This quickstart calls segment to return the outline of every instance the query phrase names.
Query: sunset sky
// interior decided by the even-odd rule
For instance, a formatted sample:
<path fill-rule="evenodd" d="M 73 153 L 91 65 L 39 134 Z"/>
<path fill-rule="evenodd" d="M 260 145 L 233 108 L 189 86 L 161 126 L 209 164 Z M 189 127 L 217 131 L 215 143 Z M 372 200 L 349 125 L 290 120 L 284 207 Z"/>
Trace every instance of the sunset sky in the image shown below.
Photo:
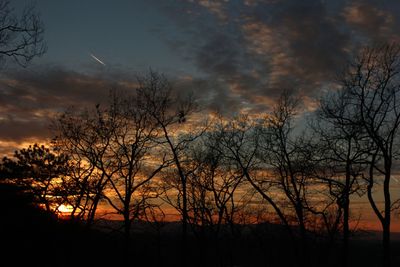
<path fill-rule="evenodd" d="M 349 54 L 362 45 L 398 40 L 400 31 L 400 1 L 292 0 L 217 0 L 213 1 L 199 0 L 156 1 L 152 0 L 121 1 L 92 0 L 78 1 L 74 0 L 64 1 L 42 0 L 35 3 L 44 23 L 48 52 L 41 58 L 37 58 L 25 69 L 15 66 L 9 61 L 3 67 L 0 80 L 0 152 L 4 154 L 14 150 L 17 146 L 50 136 L 47 126 L 50 117 L 68 106 L 80 106 L 104 101 L 110 88 L 125 89 L 131 87 L 135 75 L 152 69 L 166 74 L 178 90 L 192 90 L 205 107 L 229 114 L 240 110 L 261 111 L 266 110 L 283 88 L 293 88 L 303 95 L 310 101 L 328 89 L 336 74 L 344 65 Z M 17 11 L 31 1 L 13 0 L 12 4 Z M 101 64 L 95 57 L 106 65 Z"/>
<path fill-rule="evenodd" d="M 18 148 L 34 142 L 43 142 L 51 137 L 49 122 L 53 116 L 71 106 L 82 107 L 105 101 L 111 88 L 124 89 L 134 88 L 136 75 L 152 69 L 164 73 L 174 85 L 176 90 L 193 91 L 204 109 L 221 111 L 225 116 L 244 110 L 251 112 L 260 112 L 268 110 L 283 89 L 293 89 L 304 97 L 306 104 L 312 109 L 314 100 L 334 86 L 335 77 L 344 66 L 351 53 L 362 46 L 391 41 L 400 41 L 400 0 L 375 0 L 355 1 L 343 0 L 181 0 L 117 0 L 70 0 L 66 1 L 38 0 L 35 5 L 45 26 L 45 39 L 49 50 L 40 58 L 36 58 L 26 69 L 7 61 L 2 67 L 0 77 L 0 155 L 8 155 Z M 11 4 L 17 12 L 32 1 L 12 0 Z M 394 222 L 394 230 L 400 231 L 400 224 L 398 220 Z"/>

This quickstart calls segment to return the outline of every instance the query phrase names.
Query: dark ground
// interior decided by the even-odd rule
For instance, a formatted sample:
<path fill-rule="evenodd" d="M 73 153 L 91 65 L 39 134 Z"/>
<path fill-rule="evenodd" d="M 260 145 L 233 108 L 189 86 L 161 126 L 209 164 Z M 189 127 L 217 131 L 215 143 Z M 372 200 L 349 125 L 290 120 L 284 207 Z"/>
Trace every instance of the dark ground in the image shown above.
<path fill-rule="evenodd" d="M 217 240 L 210 234 L 202 240 L 191 235 L 185 250 L 181 245 L 181 237 L 178 224 L 171 223 L 163 227 L 161 235 L 157 235 L 155 231 L 151 231 L 152 227 L 137 224 L 128 251 L 124 239 L 116 233 L 112 234 L 97 230 L 88 231 L 81 225 L 60 220 L 30 205 L 31 201 L 28 196 L 20 194 L 18 189 L 9 185 L 0 184 L 0 209 L 2 213 L 0 221 L 0 233 L 2 242 L 0 258 L 0 266 L 157 266 L 180 266 L 182 262 L 182 251 L 186 250 L 187 254 L 185 266 L 249 266 L 297 266 L 298 260 L 292 252 L 292 246 L 290 241 L 279 226 L 273 225 L 258 225 L 242 229 L 241 233 L 234 236 L 226 235 Z M 349 266 L 381 266 L 381 249 L 379 240 L 362 238 L 351 242 L 351 254 Z M 315 241 L 309 243 L 310 258 L 306 266 L 340 266 L 340 243 L 331 248 L 326 242 Z M 392 245 L 393 257 L 393 266 L 400 266 L 400 241 L 393 241 Z"/>

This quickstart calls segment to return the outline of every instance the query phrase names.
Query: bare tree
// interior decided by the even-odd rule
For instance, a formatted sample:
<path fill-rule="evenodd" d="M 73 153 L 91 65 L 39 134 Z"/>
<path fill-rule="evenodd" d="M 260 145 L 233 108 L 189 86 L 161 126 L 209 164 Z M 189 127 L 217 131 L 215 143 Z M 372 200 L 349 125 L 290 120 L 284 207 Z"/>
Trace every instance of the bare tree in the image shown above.
<path fill-rule="evenodd" d="M 94 182 L 97 178 L 94 178 L 97 174 L 95 170 L 95 166 L 91 164 L 87 164 L 84 155 L 76 153 L 73 153 L 65 147 L 60 149 L 59 139 L 56 145 L 59 150 L 68 151 L 70 159 L 70 168 L 69 172 L 61 177 L 62 181 L 59 194 L 63 197 L 63 202 L 68 206 L 72 207 L 70 214 L 71 221 L 72 220 L 84 221 L 89 213 L 90 214 L 92 209 L 91 205 L 91 201 L 93 194 L 90 192 L 94 192 Z"/>
<path fill-rule="evenodd" d="M 260 158 L 265 162 L 269 172 L 274 176 L 273 187 L 283 193 L 284 198 L 282 207 L 286 207 L 286 214 L 287 220 L 294 220 L 294 223 L 298 226 L 300 234 L 300 243 L 297 247 L 299 254 L 300 265 L 305 267 L 308 263 L 308 245 L 307 224 L 310 216 L 311 194 L 311 186 L 310 171 L 313 167 L 310 158 L 313 152 L 308 149 L 308 145 L 306 139 L 300 134 L 294 134 L 294 121 L 299 111 L 300 99 L 293 95 L 295 92 L 284 91 L 281 95 L 277 103 L 272 112 L 265 117 L 264 125 L 261 129 L 261 140 L 260 144 L 261 148 Z"/>
<path fill-rule="evenodd" d="M 368 137 L 370 141 L 371 150 L 369 160 L 369 170 L 364 174 L 367 185 L 367 194 L 371 207 L 382 225 L 383 235 L 384 266 L 390 266 L 390 231 L 391 215 L 393 207 L 390 184 L 392 176 L 394 160 L 399 151 L 399 144 L 398 133 L 400 122 L 400 102 L 398 101 L 400 92 L 400 46 L 396 44 L 392 44 L 371 48 L 365 48 L 354 59 L 345 70 L 342 76 L 340 93 L 337 97 L 345 100 L 348 104 L 341 120 L 348 125 L 361 127 Z M 375 189 L 380 180 L 382 184 L 381 188 L 384 198 L 381 208 L 374 196 Z"/>
<path fill-rule="evenodd" d="M 311 173 L 314 168 L 313 153 L 309 146 L 309 142 L 304 135 L 295 133 L 293 124 L 299 109 L 299 100 L 288 92 L 284 92 L 271 113 L 265 114 L 262 118 L 258 117 L 253 119 L 246 114 L 228 122 L 221 121 L 219 131 L 220 137 L 219 142 L 225 156 L 230 159 L 232 168 L 239 170 L 251 186 L 265 202 L 269 204 L 280 221 L 284 225 L 292 239 L 295 252 L 299 260 L 299 264 L 303 266 L 307 265 L 308 259 L 307 253 L 308 233 L 317 216 L 322 216 L 322 210 L 327 210 L 331 204 L 327 201 L 326 206 L 317 205 L 315 200 L 318 193 Z"/>
<path fill-rule="evenodd" d="M 124 225 L 124 231 L 126 239 L 130 241 L 130 229 L 133 220 L 138 219 L 140 214 L 143 214 L 146 208 L 148 198 L 153 198 L 150 185 L 151 181 L 168 163 L 162 154 L 155 155 L 159 150 L 155 151 L 157 144 L 155 140 L 158 136 L 158 128 L 153 118 L 148 111 L 146 100 L 141 98 L 137 95 L 114 95 L 110 108 L 115 116 L 112 129 L 109 149 L 106 151 L 110 163 L 104 171 L 108 179 L 108 194 L 104 196 L 117 213 L 123 215 Z"/>
<path fill-rule="evenodd" d="M 289 234 L 293 237 L 293 233 L 288 220 L 275 198 L 274 193 L 271 189 L 273 183 L 269 176 L 265 176 L 266 172 L 265 165 L 259 158 L 261 151 L 260 143 L 261 139 L 261 131 L 257 121 L 252 120 L 248 115 L 241 115 L 238 117 L 229 121 L 221 120 L 218 126 L 218 130 L 214 133 L 218 135 L 219 144 L 219 148 L 224 155 L 231 163 L 231 167 L 241 172 L 243 176 L 251 186 L 273 209 L 280 221 L 286 228 Z"/>
<path fill-rule="evenodd" d="M 39 15 L 35 11 L 34 6 L 26 6 L 20 17 L 16 13 L 10 5 L 9 0 L 0 0 L 0 62 L 6 62 L 7 58 L 11 58 L 18 64 L 24 67 L 35 57 L 43 55 L 46 51 L 46 45 L 44 41 L 44 27 Z"/>
<path fill-rule="evenodd" d="M 111 102 L 105 109 L 97 105 L 95 110 L 89 110 L 76 114 L 67 112 L 61 116 L 55 124 L 59 134 L 55 140 L 61 150 L 70 153 L 77 163 L 82 162 L 82 166 L 86 166 L 86 170 L 80 172 L 83 176 L 73 180 L 81 182 L 81 188 L 86 191 L 82 200 L 90 199 L 88 218 L 89 222 L 93 220 L 97 205 L 100 199 L 105 199 L 124 219 L 125 236 L 129 239 L 130 226 L 133 220 L 138 218 L 148 207 L 147 199 L 155 196 L 148 189 L 153 188 L 150 183 L 157 174 L 166 167 L 178 177 L 182 194 L 182 210 L 183 246 L 186 250 L 186 241 L 188 216 L 187 191 L 187 174 L 184 169 L 185 159 L 183 152 L 188 146 L 192 142 L 202 134 L 204 130 L 190 132 L 182 127 L 186 125 L 187 115 L 194 110 L 194 102 L 190 99 L 182 100 L 175 95 L 169 82 L 161 75 L 151 71 L 147 76 L 138 77 L 138 87 L 132 95 L 119 96 L 114 92 L 111 96 Z"/>
<path fill-rule="evenodd" d="M 151 71 L 147 76 L 138 79 L 139 83 L 138 94 L 140 98 L 145 99 L 146 106 L 146 110 L 150 116 L 154 119 L 157 126 L 161 132 L 160 137 L 158 141 L 160 145 L 164 146 L 172 162 L 173 170 L 172 170 L 179 179 L 181 191 L 179 193 L 178 199 L 182 201 L 180 205 L 182 213 L 182 224 L 183 250 L 186 250 L 187 229 L 189 217 L 188 212 L 187 185 L 187 174 L 184 168 L 185 157 L 183 155 L 183 151 L 187 148 L 189 144 L 203 134 L 205 127 L 197 131 L 188 131 L 188 128 L 184 129 L 187 118 L 195 109 L 195 103 L 191 97 L 183 99 L 174 94 L 173 88 L 166 78 L 159 74 Z M 182 261 L 185 266 L 185 260 L 186 254 L 184 251 Z"/>
<path fill-rule="evenodd" d="M 232 168 L 231 163 L 225 156 L 219 146 L 219 141 L 218 136 L 213 133 L 212 127 L 209 132 L 206 133 L 193 143 L 186 151 L 186 156 L 190 159 L 185 166 L 186 171 L 188 175 L 188 187 L 190 218 L 191 224 L 201 227 L 213 232 L 213 237 L 218 238 L 222 224 L 233 226 L 234 222 L 234 215 L 236 211 L 236 204 L 234 198 L 236 192 L 242 181 L 243 174 Z"/>
<path fill-rule="evenodd" d="M 232 167 L 230 162 L 221 151 L 223 151 L 219 146 L 219 140 L 218 135 L 213 134 L 212 128 L 210 132 L 203 136 L 193 149 L 192 154 L 192 163 L 197 164 L 197 168 L 195 168 L 191 182 L 195 184 L 195 187 L 200 188 L 206 196 L 207 200 L 213 208 L 213 213 L 211 211 L 210 222 L 215 228 L 215 236 L 218 237 L 220 230 L 222 224 L 229 224 L 233 228 L 235 213 L 237 210 L 235 199 L 235 195 L 243 179 L 243 174 Z"/>
<path fill-rule="evenodd" d="M 73 195 L 73 202 L 74 208 L 73 213 L 77 211 L 84 214 L 88 228 L 94 223 L 95 216 L 100 200 L 104 198 L 104 191 L 109 179 L 113 174 L 108 171 L 112 169 L 114 162 L 111 156 L 108 152 L 111 148 L 111 141 L 116 123 L 117 118 L 112 109 L 108 110 L 104 110 L 97 104 L 95 109 L 75 112 L 69 111 L 65 112 L 55 119 L 53 126 L 56 136 L 54 139 L 54 144 L 58 150 L 70 157 L 75 170 L 69 178 L 71 179 L 64 180 L 65 186 L 72 185 Z M 67 195 L 66 198 L 71 197 Z"/>
<path fill-rule="evenodd" d="M 320 101 L 320 108 L 316 111 L 317 119 L 312 126 L 316 136 L 313 148 L 315 152 L 318 168 L 315 174 L 318 180 L 327 186 L 327 190 L 338 206 L 335 227 L 336 229 L 342 217 L 343 235 L 343 254 L 342 265 L 347 267 L 350 230 L 349 224 L 350 218 L 350 198 L 352 194 L 363 194 L 363 189 L 360 184 L 362 175 L 365 170 L 365 164 L 370 154 L 372 148 L 365 132 L 360 123 L 349 124 L 346 118 L 351 117 L 355 122 L 360 121 L 359 113 L 355 110 L 348 99 L 342 95 L 342 91 L 330 94 Z"/>

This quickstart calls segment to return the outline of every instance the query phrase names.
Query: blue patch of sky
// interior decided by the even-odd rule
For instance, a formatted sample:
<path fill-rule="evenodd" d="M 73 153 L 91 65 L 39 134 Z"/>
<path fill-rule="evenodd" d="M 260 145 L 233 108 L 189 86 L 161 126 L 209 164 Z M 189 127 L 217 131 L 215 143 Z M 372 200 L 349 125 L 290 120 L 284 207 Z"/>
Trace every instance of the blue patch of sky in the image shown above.
<path fill-rule="evenodd" d="M 161 29 L 164 34 L 180 35 L 175 23 L 150 1 L 136 1 L 121 0 L 117 1 L 99 0 L 90 0 L 80 1 L 74 0 L 64 1 L 42 0 L 36 2 L 36 9 L 40 14 L 45 26 L 45 37 L 48 47 L 48 51 L 42 58 L 35 60 L 35 64 L 51 64 L 79 71 L 86 71 L 91 68 L 98 68 L 97 63 L 90 56 L 90 52 L 106 63 L 108 67 L 113 66 L 120 69 L 139 71 L 144 71 L 150 68 L 169 74 L 188 75 L 195 75 L 199 73 L 193 64 L 180 56 L 178 52 L 165 42 L 160 34 Z M 30 2 L 20 0 L 10 3 L 18 10 Z"/>

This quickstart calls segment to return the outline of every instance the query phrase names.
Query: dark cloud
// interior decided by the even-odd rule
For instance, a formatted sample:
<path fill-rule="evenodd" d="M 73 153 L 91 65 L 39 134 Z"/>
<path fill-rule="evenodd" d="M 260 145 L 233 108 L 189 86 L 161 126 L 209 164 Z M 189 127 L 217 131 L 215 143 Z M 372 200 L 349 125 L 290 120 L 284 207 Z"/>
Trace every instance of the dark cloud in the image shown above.
<path fill-rule="evenodd" d="M 46 66 L 27 69 L 9 70 L 4 71 L 0 79 L 0 151 L 8 149 L 4 147 L 14 147 L 18 144 L 25 143 L 29 140 L 31 142 L 49 139 L 52 135 L 50 128 L 51 121 L 60 113 L 70 108 L 79 110 L 94 107 L 97 103 L 104 104 L 109 100 L 110 91 L 114 89 L 127 92 L 134 90 L 137 86 L 137 77 L 148 73 L 128 72 L 118 69 L 107 71 L 97 71 L 90 73 L 83 73 L 65 69 L 59 66 Z M 208 97 L 205 89 L 212 85 L 208 81 L 189 77 L 173 77 L 168 77 L 174 87 L 177 95 L 185 95 L 193 92 L 200 100 L 202 105 Z"/>
<path fill-rule="evenodd" d="M 16 72 L 9 72 L 1 81 L 1 100 L 5 102 L 1 105 L 8 104 L 9 107 L 15 106 L 21 109 L 33 109 L 49 107 L 52 108 L 79 103 L 83 101 L 98 100 L 104 93 L 104 89 L 109 86 L 105 81 L 91 76 L 73 72 L 62 69 L 55 69 L 45 68 L 40 70 L 30 71 L 21 70 Z"/>
<path fill-rule="evenodd" d="M 399 4 L 394 1 L 348 1 L 342 0 L 334 1 L 312 0 L 260 0 L 226 1 L 181 0 L 167 3 L 164 8 L 180 29 L 180 34 L 164 31 L 165 39 L 183 57 L 194 62 L 200 71 L 206 75 L 208 80 L 215 80 L 219 86 L 207 90 L 221 90 L 221 92 L 210 92 L 217 100 L 211 102 L 220 104 L 222 109 L 232 104 L 236 106 L 230 109 L 239 109 L 246 106 L 256 109 L 268 108 L 268 98 L 274 98 L 284 89 L 296 87 L 303 95 L 309 96 L 316 95 L 325 84 L 333 81 L 335 76 L 344 65 L 350 54 L 360 46 L 385 41 L 396 40 L 398 32 L 398 23 L 396 15 L 399 10 Z"/>
<path fill-rule="evenodd" d="M 343 11 L 343 16 L 351 29 L 355 32 L 360 33 L 360 36 L 365 38 L 361 41 L 369 40 L 375 43 L 379 43 L 383 41 L 398 39 L 398 20 L 396 17 L 400 7 L 398 1 L 355 1 L 345 7 Z"/>
<path fill-rule="evenodd" d="M 4 142 L 22 142 L 26 140 L 33 140 L 31 139 L 40 140 L 46 140 L 52 137 L 49 130 L 49 121 L 46 119 L 36 119 L 28 117 L 27 116 L 26 120 L 8 119 L 2 120 L 0 124 L 0 139 Z"/>
<path fill-rule="evenodd" d="M 90 107 L 97 103 L 103 103 L 107 101 L 111 89 L 115 88 L 125 90 L 131 89 L 135 84 L 134 76 L 123 78 L 121 73 L 97 73 L 85 74 L 67 70 L 60 67 L 52 67 L 26 69 L 14 71 L 10 70 L 6 71 L 2 76 L 0 80 L 0 140 L 5 141 L 11 141 L 12 140 L 20 142 L 27 139 L 42 139 L 50 136 L 49 127 L 51 119 L 55 117 L 57 113 L 72 107 L 79 109 L 83 107 Z"/>
<path fill-rule="evenodd" d="M 307 94 L 314 93 L 323 82 L 331 80 L 333 75 L 345 62 L 347 55 L 345 51 L 349 44 L 349 35 L 345 30 L 341 30 L 340 24 L 336 18 L 329 15 L 325 5 L 318 1 L 298 1 L 291 2 L 283 9 L 275 13 L 269 24 L 265 22 L 263 24 L 270 28 L 275 41 L 280 48 L 279 54 L 284 54 L 286 62 L 281 65 L 273 66 L 278 70 L 284 67 L 287 70 L 281 74 L 277 74 L 278 83 L 271 86 L 281 87 L 286 86 L 285 81 L 290 81 L 292 86 L 299 87 Z M 261 36 L 253 36 L 256 39 Z"/>

